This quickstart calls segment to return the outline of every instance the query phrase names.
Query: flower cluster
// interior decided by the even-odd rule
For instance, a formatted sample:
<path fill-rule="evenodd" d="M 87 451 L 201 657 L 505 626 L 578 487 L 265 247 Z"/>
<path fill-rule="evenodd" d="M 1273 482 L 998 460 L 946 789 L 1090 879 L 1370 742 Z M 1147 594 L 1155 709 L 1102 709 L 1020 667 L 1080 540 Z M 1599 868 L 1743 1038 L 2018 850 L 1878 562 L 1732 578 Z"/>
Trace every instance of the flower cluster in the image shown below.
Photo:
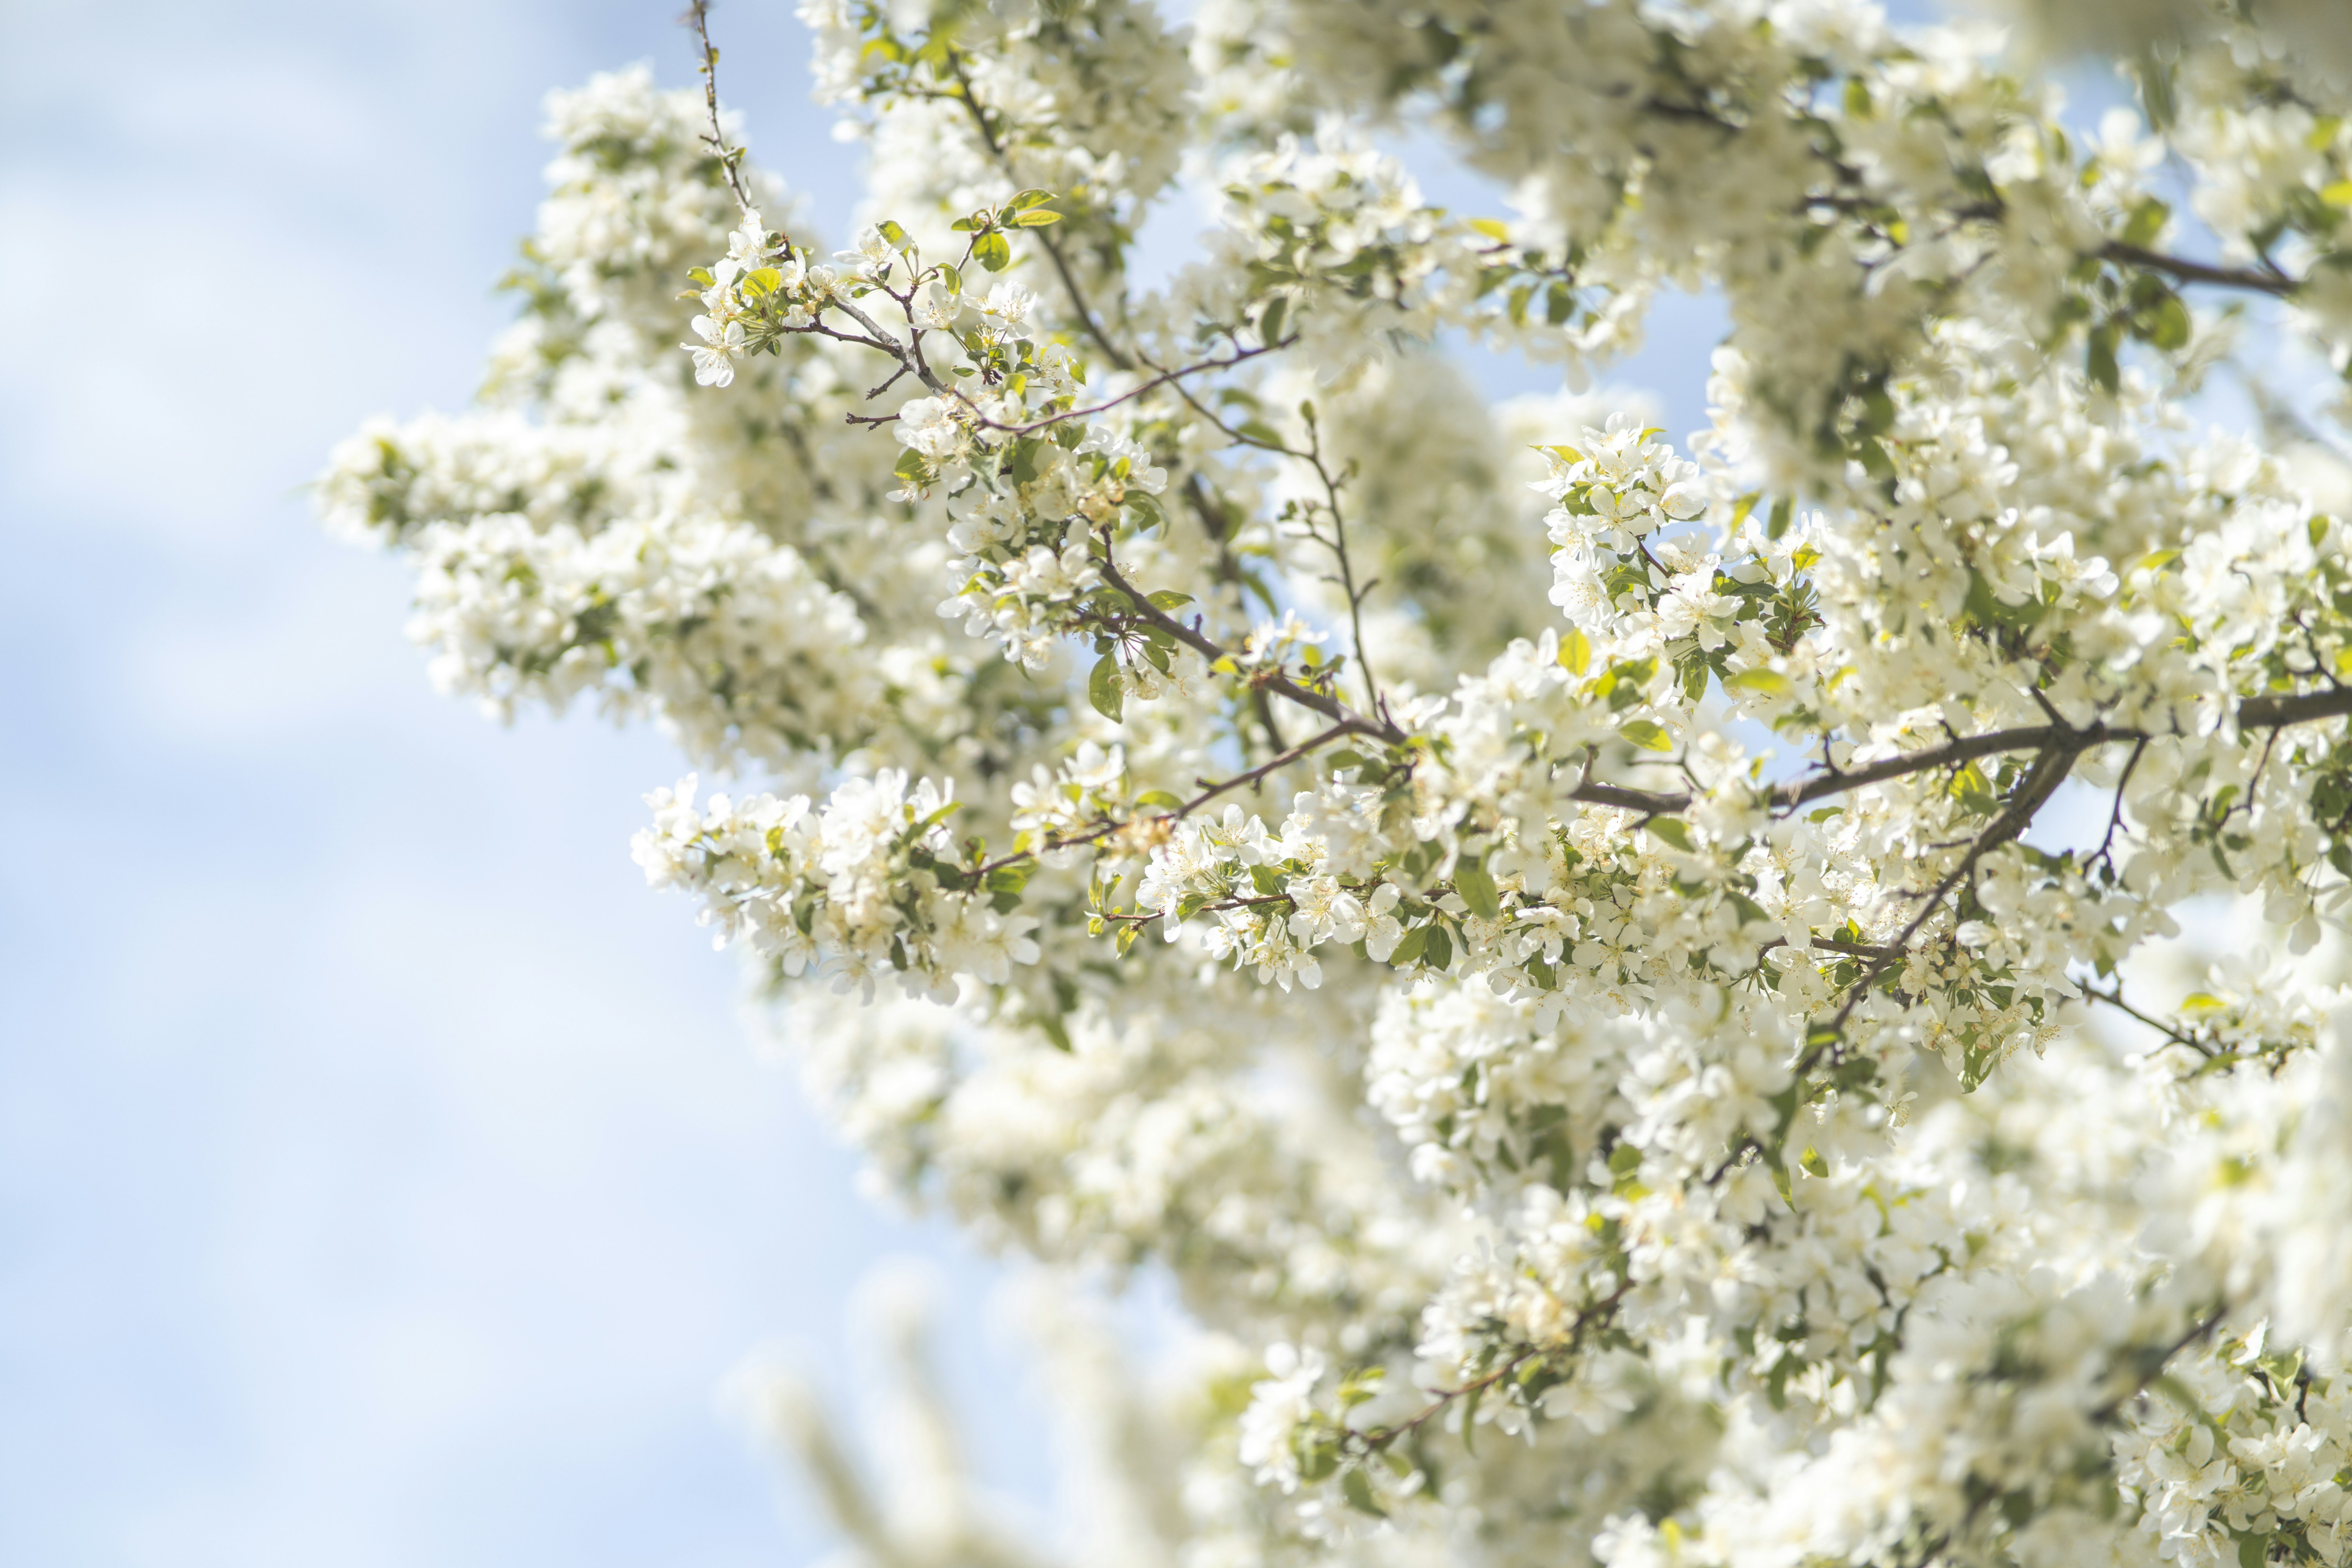
<path fill-rule="evenodd" d="M 951 796 L 926 778 L 909 793 L 905 773 L 886 770 L 842 784 L 819 808 L 805 796 L 714 796 L 698 811 L 695 777 L 647 796 L 655 824 L 633 840 L 633 852 L 653 887 L 681 887 L 704 900 L 703 921 L 717 928 L 719 946 L 741 937 L 794 977 L 814 964 L 841 990 L 861 988 L 870 999 L 877 975 L 897 975 L 909 994 L 954 997 L 959 974 L 1001 984 L 1013 963 L 1035 963 L 1034 917 L 1013 912 L 1020 877 L 972 874 L 954 867 L 945 825 L 957 810 Z"/>
<path fill-rule="evenodd" d="M 2016 4 L 2013 49 L 1969 28 L 1897 29 L 1864 0 L 1209 0 L 1181 29 L 1135 0 L 809 3 L 821 89 L 873 151 L 872 200 L 845 248 L 822 244 L 708 99 L 624 74 L 551 101 L 561 155 L 480 408 L 370 426 L 338 450 L 319 491 L 330 524 L 407 558 L 436 679 L 499 711 L 583 698 L 661 724 L 726 791 L 658 790 L 635 852 L 654 885 L 683 889 L 782 1008 L 812 1094 L 887 1187 L 1073 1278 L 1167 1279 L 1212 1344 L 1165 1401 L 1097 1356 L 1083 1384 L 1113 1512 L 1085 1561 L 1285 1565 L 2346 1564 L 2352 1465 L 2352 1046 L 2338 1038 L 2352 847 L 2352 471 L 2252 354 L 2259 429 L 2199 430 L 2185 402 L 2243 333 L 2352 364 L 2352 100 L 2324 7 Z M 1485 402 L 1446 350 L 1467 340 L 1585 375 L 1633 344 L 1661 289 L 1707 286 L 1727 305 L 1705 429 L 1675 440 L 1619 392 Z M 1402 118 L 1510 191 L 1501 216 L 1442 210 L 1373 137 Z M 1195 257 L 1139 287 L 1135 238 L 1180 172 L 1217 206 Z M 968 1530 L 925 1530 L 849 1501 L 845 1527 L 893 1563 L 1027 1559 Z M 2070 119 L 2041 56 L 2094 47 L 2126 65 L 2136 108 Z"/>

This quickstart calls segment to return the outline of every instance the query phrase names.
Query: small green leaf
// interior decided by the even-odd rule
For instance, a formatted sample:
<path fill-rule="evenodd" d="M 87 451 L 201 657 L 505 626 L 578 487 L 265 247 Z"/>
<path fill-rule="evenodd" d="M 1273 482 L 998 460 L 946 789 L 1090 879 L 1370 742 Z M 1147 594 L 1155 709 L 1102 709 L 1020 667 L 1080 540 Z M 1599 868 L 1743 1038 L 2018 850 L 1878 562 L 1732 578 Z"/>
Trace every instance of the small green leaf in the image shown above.
<path fill-rule="evenodd" d="M 1585 673 L 1591 663 L 1592 650 L 1590 639 L 1580 628 L 1571 626 L 1559 641 L 1558 662 L 1572 673 L 1580 676 Z"/>
<path fill-rule="evenodd" d="M 1012 258 L 1010 246 L 1002 233 L 992 231 L 982 236 L 973 242 L 971 254 L 989 272 L 1000 272 L 1009 266 Z"/>
<path fill-rule="evenodd" d="M 1654 818 L 1644 825 L 1647 831 L 1662 841 L 1685 853 L 1692 853 L 1694 847 L 1686 825 L 1678 819 L 1668 817 Z"/>
<path fill-rule="evenodd" d="M 2114 322 L 2108 322 L 2088 333 L 2084 372 L 2094 384 L 2112 396 L 2119 390 L 2120 374 L 2116 355 L 2116 331 Z"/>
<path fill-rule="evenodd" d="M 1147 595 L 1148 602 L 1163 612 L 1171 612 L 1184 605 L 1193 602 L 1192 595 L 1175 590 L 1164 589 L 1152 592 Z"/>
<path fill-rule="evenodd" d="M 1453 953 L 1451 936 L 1444 925 L 1433 922 L 1427 929 L 1428 935 L 1423 955 L 1425 961 L 1430 966 L 1442 972 L 1450 968 Z"/>
<path fill-rule="evenodd" d="M 2168 293 L 2158 305 L 2141 318 L 2141 334 L 2155 347 L 2167 352 L 2176 352 L 2188 344 L 2191 338 L 2193 323 L 2188 308 L 2177 294 Z"/>
<path fill-rule="evenodd" d="M 922 483 L 928 479 L 929 464 L 920 453 L 910 447 L 903 449 L 892 470 L 895 476 L 909 483 Z"/>
<path fill-rule="evenodd" d="M 1410 968 L 1421 958 L 1426 948 L 1430 927 L 1420 927 L 1409 931 L 1401 938 L 1389 961 L 1392 966 L 1401 969 Z"/>
<path fill-rule="evenodd" d="M 1106 654 L 1099 658 L 1090 673 L 1087 690 L 1090 703 L 1099 712 L 1115 722 L 1122 721 L 1124 690 L 1119 679 L 1118 664 L 1115 655 Z"/>
<path fill-rule="evenodd" d="M 782 273 L 776 268 L 763 266 L 745 275 L 742 280 L 742 287 L 756 297 L 762 297 L 782 286 Z"/>
<path fill-rule="evenodd" d="M 948 293 L 952 296 L 960 296 L 961 289 L 961 279 L 959 268 L 951 264 L 941 264 L 940 268 L 940 279 L 944 284 Z"/>
<path fill-rule="evenodd" d="M 1387 1518 L 1386 1514 L 1373 1497 L 1365 1471 L 1350 1468 L 1342 1478 L 1341 1488 L 1346 1502 L 1360 1511 L 1375 1517 Z"/>
<path fill-rule="evenodd" d="M 1148 806 L 1167 810 L 1173 810 L 1181 806 L 1182 803 L 1179 797 L 1167 790 L 1152 789 L 1141 793 L 1135 797 L 1135 804 L 1140 806 Z"/>
<path fill-rule="evenodd" d="M 1473 913 L 1482 919 L 1492 921 L 1499 918 L 1501 911 L 1498 893 L 1492 877 L 1481 865 L 1465 861 L 1457 866 L 1454 878 L 1454 888 Z"/>
<path fill-rule="evenodd" d="M 1990 815 L 1999 805 L 1998 796 L 1985 774 L 1974 761 L 1970 761 L 1957 772 L 1948 788 L 1949 795 L 1966 809 L 1977 815 Z"/>
<path fill-rule="evenodd" d="M 1622 737 L 1638 747 L 1661 752 L 1672 751 L 1673 742 L 1670 734 L 1657 723 L 1644 720 L 1633 720 L 1622 726 L 1620 731 Z"/>
<path fill-rule="evenodd" d="M 908 242 L 907 235 L 903 227 L 892 220 L 886 219 L 878 225 L 878 230 L 885 241 L 894 248 L 903 250 Z"/>
<path fill-rule="evenodd" d="M 2168 205 L 2153 195 L 2142 199 L 2134 208 L 2120 237 L 2124 244 L 2137 247 L 2144 247 L 2153 243 L 2160 235 L 2171 213 Z"/>
<path fill-rule="evenodd" d="M 1053 193 L 1039 188 L 1029 188 L 1018 193 L 1006 203 L 1003 209 L 1007 214 L 1017 214 L 1040 206 L 1057 198 Z"/>
<path fill-rule="evenodd" d="M 1786 676 L 1761 667 L 1738 672 L 1725 679 L 1722 683 L 1728 690 L 1750 692 L 1771 698 L 1786 698 L 1794 689 Z"/>
<path fill-rule="evenodd" d="M 1259 334 L 1263 342 L 1271 346 L 1280 339 L 1288 303 L 1287 296 L 1276 296 L 1265 308 L 1260 319 Z"/>
<path fill-rule="evenodd" d="M 1046 226 L 1062 221 L 1064 215 L 1047 208 L 1037 208 L 1020 213 L 1011 220 L 1013 226 L 1027 228 Z"/>

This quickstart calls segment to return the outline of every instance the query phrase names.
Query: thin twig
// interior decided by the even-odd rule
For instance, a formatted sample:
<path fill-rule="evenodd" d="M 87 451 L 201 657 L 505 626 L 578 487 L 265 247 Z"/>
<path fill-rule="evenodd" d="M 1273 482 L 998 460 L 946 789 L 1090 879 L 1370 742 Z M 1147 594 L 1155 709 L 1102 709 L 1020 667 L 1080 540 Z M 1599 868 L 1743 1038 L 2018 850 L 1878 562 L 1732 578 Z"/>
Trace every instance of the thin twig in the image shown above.
<path fill-rule="evenodd" d="M 1053 236 L 1042 230 L 1038 236 L 1055 270 L 1073 308 L 1086 331 L 1118 370 L 1134 369 L 1134 360 L 1115 343 L 1096 318 Z M 961 92 L 958 95 L 971 117 L 986 148 L 998 163 L 1011 174 L 1010 161 L 977 100 L 964 68 L 961 52 L 950 46 L 946 52 L 946 59 Z"/>
<path fill-rule="evenodd" d="M 1210 371 L 1225 370 L 1247 361 L 1292 345 L 1297 341 L 1296 335 L 1282 342 L 1242 351 L 1223 359 L 1205 361 L 1162 373 L 1120 395 L 1088 407 L 1072 409 L 1025 424 L 1006 424 L 982 416 L 977 418 L 981 426 L 1010 436 L 1023 436 L 1063 423 L 1105 412 L 1185 377 Z"/>
<path fill-rule="evenodd" d="M 2210 1060 L 2215 1059 L 2217 1054 L 2213 1048 L 2186 1031 L 2142 1011 L 2123 998 L 2121 983 L 2119 978 L 2112 991 L 2104 993 L 2090 985 L 2081 986 L 2083 995 L 2115 1008 L 2166 1037 L 2168 1042 L 2186 1047 Z"/>
<path fill-rule="evenodd" d="M 708 25 L 709 0 L 693 0 L 679 21 L 696 33 L 700 51 L 699 74 L 703 77 L 709 130 L 705 138 L 718 157 L 740 211 L 747 216 L 754 207 L 740 180 L 737 166 L 743 153 L 728 145 L 720 121 L 715 79 L 718 52 L 710 39 Z"/>
<path fill-rule="evenodd" d="M 2019 836 L 2071 770 L 2078 752 L 2053 749 L 2041 753 L 2011 802 L 1976 841 L 1957 867 L 1941 879 L 1915 915 L 1880 957 L 1849 987 L 1846 997 L 1827 1028 L 1831 1038 L 1811 1049 L 1798 1069 L 1800 1078 L 1826 1051 L 1830 1050 L 1874 981 L 1906 955 L 1909 943 L 1958 883 L 1969 875 L 1986 853 Z"/>
<path fill-rule="evenodd" d="M 1255 672 L 1251 678 L 1271 691 L 1334 721 L 1343 731 L 1360 733 L 1391 745 L 1402 744 L 1407 738 L 1403 731 L 1386 720 L 1365 717 L 1337 698 L 1304 686 L 1277 671 Z M 1101 567 L 1106 580 L 1130 601 L 1132 618 L 1142 621 L 1196 651 L 1212 663 L 1231 657 L 1228 650 L 1150 604 L 1147 596 L 1123 576 L 1107 552 Z"/>
<path fill-rule="evenodd" d="M 1207 803 L 1235 789 L 1254 784 L 1351 731 L 1344 725 L 1336 725 L 1296 745 L 1265 763 L 1212 786 L 1171 810 L 1158 815 L 1101 824 L 1090 831 L 1072 837 L 1054 839 L 1034 850 L 1020 850 L 975 868 L 975 876 L 1011 867 L 1035 855 L 1094 843 L 1137 823 L 1146 826 L 1178 823 Z"/>

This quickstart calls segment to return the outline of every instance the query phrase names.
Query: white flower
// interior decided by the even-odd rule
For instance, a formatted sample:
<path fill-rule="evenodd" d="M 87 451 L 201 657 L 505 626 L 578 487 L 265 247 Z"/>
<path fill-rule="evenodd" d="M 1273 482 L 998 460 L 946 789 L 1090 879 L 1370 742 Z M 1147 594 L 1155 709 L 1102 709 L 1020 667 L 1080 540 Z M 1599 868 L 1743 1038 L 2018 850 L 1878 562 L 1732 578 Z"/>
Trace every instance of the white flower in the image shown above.
<path fill-rule="evenodd" d="M 1008 328 L 1020 326 L 1035 303 L 1035 294 L 1019 282 L 1003 279 L 994 284 L 988 298 L 978 306 L 982 313 L 1000 321 Z"/>
<path fill-rule="evenodd" d="M 691 329 L 705 341 L 700 344 L 680 344 L 691 353 L 696 369 L 696 381 L 702 385 L 730 386 L 735 375 L 733 361 L 745 352 L 746 335 L 740 321 L 728 321 L 721 327 L 707 315 L 697 315 L 690 322 Z"/>

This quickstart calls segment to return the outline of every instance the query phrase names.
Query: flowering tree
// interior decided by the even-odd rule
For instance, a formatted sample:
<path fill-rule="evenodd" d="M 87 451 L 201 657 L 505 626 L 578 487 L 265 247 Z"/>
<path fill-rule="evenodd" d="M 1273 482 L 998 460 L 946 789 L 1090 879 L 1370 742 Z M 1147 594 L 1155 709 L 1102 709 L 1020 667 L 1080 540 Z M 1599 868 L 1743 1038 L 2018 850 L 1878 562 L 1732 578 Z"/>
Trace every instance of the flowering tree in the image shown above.
<path fill-rule="evenodd" d="M 1208 0 L 1182 28 L 1138 0 L 807 0 L 822 89 L 872 152 L 869 226 L 832 252 L 741 153 L 711 81 L 680 94 L 625 73 L 550 100 L 561 155 L 478 409 L 363 431 L 322 481 L 329 521 L 411 559 L 436 680 L 501 714 L 581 699 L 658 721 L 725 790 L 659 789 L 635 852 L 654 885 L 684 889 L 789 1005 L 814 1094 L 891 1184 L 1001 1245 L 1071 1271 L 1166 1270 L 1205 1338 L 1164 1389 L 1069 1334 L 1100 1517 L 1076 1561 L 1813 1563 L 2343 1563 L 2352 1536 L 2352 1053 L 2326 1047 L 2327 921 L 2352 882 L 2352 578 L 2342 464 L 2263 392 L 2263 439 L 2200 434 L 2182 412 L 2254 304 L 2270 342 L 2352 363 L 2352 51 L 2328 4 L 2020 5 L 2008 36 L 1893 30 L 1862 0 Z M 1589 395 L 1485 404 L 1440 350 L 1467 341 L 1583 372 L 1633 343 L 1662 286 L 1719 289 L 1733 326 L 1713 360 L 1711 425 L 1685 444 Z M 846 1527 L 875 1563 L 1038 1561 L 955 1507 L 877 1510 L 818 1426 L 803 1433 Z M 1423 125 L 1511 193 L 1507 219 L 1433 208 L 1370 129 Z M 1181 182 L 1220 204 L 1196 260 L 1154 289 L 1129 277 L 1138 226 Z M 2070 128 L 2045 72 L 2084 49 L 2112 56 L 2139 107 Z"/>

